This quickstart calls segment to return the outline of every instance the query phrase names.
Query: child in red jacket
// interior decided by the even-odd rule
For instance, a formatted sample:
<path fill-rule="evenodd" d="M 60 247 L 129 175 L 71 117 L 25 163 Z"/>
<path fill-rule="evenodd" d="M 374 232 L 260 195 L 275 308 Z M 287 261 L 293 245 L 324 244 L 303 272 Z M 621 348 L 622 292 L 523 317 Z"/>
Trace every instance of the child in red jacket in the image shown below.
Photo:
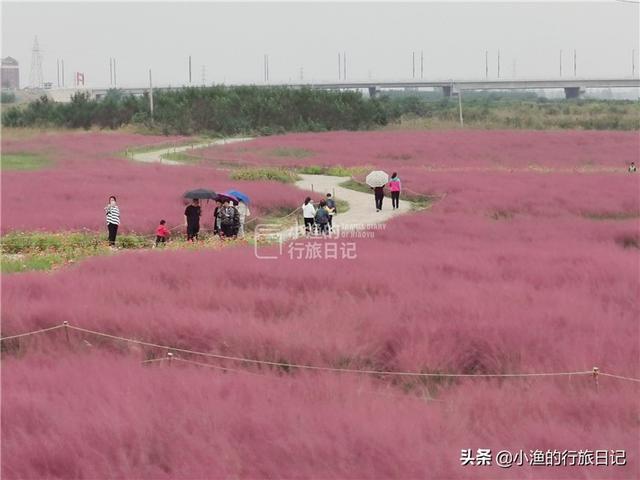
<path fill-rule="evenodd" d="M 163 244 L 165 243 L 170 234 L 169 228 L 168 230 L 166 226 L 166 222 L 163 218 L 163 220 L 161 220 L 159 225 L 156 230 L 156 238 L 155 247 L 159 247 L 157 246 L 162 243 Z"/>

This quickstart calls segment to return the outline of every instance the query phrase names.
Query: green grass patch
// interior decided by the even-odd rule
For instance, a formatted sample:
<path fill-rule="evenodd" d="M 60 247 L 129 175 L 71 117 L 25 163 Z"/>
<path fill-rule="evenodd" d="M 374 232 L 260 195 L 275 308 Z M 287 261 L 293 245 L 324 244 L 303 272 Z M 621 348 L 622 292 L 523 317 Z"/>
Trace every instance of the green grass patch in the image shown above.
<path fill-rule="evenodd" d="M 189 153 L 183 152 L 173 152 L 169 153 L 161 154 L 160 158 L 171 161 L 183 163 L 188 164 L 188 163 L 197 163 L 202 159 L 195 155 Z"/>
<path fill-rule="evenodd" d="M 337 214 L 339 214 L 344 213 L 348 211 L 350 207 L 348 202 L 347 201 L 336 198 L 335 201 Z"/>
<path fill-rule="evenodd" d="M 50 164 L 50 160 L 45 156 L 38 154 L 23 152 L 25 153 L 1 154 L 1 166 L 2 170 L 35 170 L 41 168 Z"/>
<path fill-rule="evenodd" d="M 67 264 L 74 263 L 90 256 L 109 254 L 111 251 L 108 246 L 105 235 L 89 232 L 67 232 L 55 233 L 33 232 L 14 232 L 3 236 L 0 240 L 0 252 L 2 256 L 1 271 L 5 273 L 19 272 L 33 270 L 47 270 Z M 150 238 L 134 234 L 123 234 L 118 236 L 117 243 L 118 247 L 128 249 L 136 249 L 148 247 L 152 244 Z"/>
<path fill-rule="evenodd" d="M 0 263 L 0 271 L 3 273 L 16 273 L 28 271 L 44 271 L 52 269 L 55 266 L 65 262 L 59 257 L 61 256 L 48 254 L 49 255 L 25 255 L 2 257 L 2 261 Z"/>
<path fill-rule="evenodd" d="M 269 155 L 274 156 L 280 157 L 297 158 L 306 158 L 314 155 L 314 152 L 310 150 L 302 148 L 288 147 L 277 147 L 268 151 Z"/>
<path fill-rule="evenodd" d="M 353 190 L 365 193 L 372 193 L 372 189 L 366 184 L 353 179 L 350 179 L 346 181 L 341 183 L 340 182 L 340 186 Z"/>
<path fill-rule="evenodd" d="M 369 167 L 345 167 L 338 165 L 334 166 L 308 165 L 306 166 L 301 166 L 296 168 L 297 172 L 302 174 L 321 175 L 325 175 L 345 177 L 349 177 L 361 174 L 369 170 Z"/>
<path fill-rule="evenodd" d="M 299 179 L 298 175 L 293 171 L 285 168 L 270 167 L 252 168 L 247 167 L 243 168 L 239 168 L 231 173 L 230 177 L 235 180 L 240 180 L 259 181 L 263 180 L 272 181 L 276 181 L 284 183 L 293 183 Z"/>
<path fill-rule="evenodd" d="M 499 210 L 492 211 L 489 215 L 493 220 L 500 221 L 507 221 L 513 219 L 514 215 L 514 212 L 507 210 L 501 209 L 497 209 Z"/>
<path fill-rule="evenodd" d="M 582 216 L 589 219 L 594 220 L 604 221 L 609 220 L 619 221 L 624 220 L 635 219 L 640 218 L 640 213 L 634 212 L 609 212 L 603 213 L 583 212 Z"/>

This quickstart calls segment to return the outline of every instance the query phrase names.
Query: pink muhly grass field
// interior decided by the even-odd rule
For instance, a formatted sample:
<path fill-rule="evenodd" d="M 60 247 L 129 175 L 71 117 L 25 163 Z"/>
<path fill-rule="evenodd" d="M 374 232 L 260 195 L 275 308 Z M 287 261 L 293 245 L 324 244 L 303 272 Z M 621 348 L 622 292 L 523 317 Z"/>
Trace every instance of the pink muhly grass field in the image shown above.
<path fill-rule="evenodd" d="M 294 187 L 275 182 L 255 182 L 231 180 L 227 171 L 193 166 L 176 166 L 138 163 L 117 157 L 116 153 L 131 145 L 159 143 L 165 137 L 148 137 L 137 135 L 119 135 L 111 133 L 50 136 L 34 141 L 9 142 L 9 150 L 36 151 L 44 145 L 55 150 L 59 161 L 50 168 L 34 171 L 8 171 L 2 173 L 2 232 L 36 230 L 56 231 L 88 229 L 94 231 L 106 228 L 103 208 L 111 195 L 116 195 L 121 211 L 121 232 L 153 233 L 160 219 L 165 219 L 170 227 L 183 223 L 184 204 L 181 197 L 186 190 L 197 188 L 210 188 L 221 192 L 233 187 L 246 193 L 252 198 L 252 214 L 257 215 L 273 210 L 296 208 L 301 201 L 302 194 Z M 203 220 L 207 225 L 212 223 L 213 202 L 204 202 Z"/>
<path fill-rule="evenodd" d="M 177 364 L 144 366 L 133 357 L 96 352 L 74 354 L 61 352 L 56 358 L 35 355 L 3 362 L 2 478 L 506 478 L 525 475 L 531 478 L 632 478 L 638 474 L 637 439 L 629 422 L 637 408 L 636 387 L 604 379 L 598 394 L 589 378 L 493 382 L 467 380 L 451 386 L 436 400 L 424 400 L 382 387 L 372 379 L 349 375 L 312 374 L 251 376 Z M 528 449 L 627 449 L 628 466 L 620 467 L 461 467 L 460 448 L 490 448 L 494 451 Z"/>
<path fill-rule="evenodd" d="M 640 378 L 639 186 L 640 177 L 613 172 L 583 174 L 492 171 L 436 172 L 414 165 L 399 170 L 405 188 L 441 198 L 430 209 L 393 219 L 371 239 L 357 239 L 355 260 L 292 260 L 285 245 L 283 258 L 271 261 L 257 259 L 251 246 L 216 251 L 134 251 L 90 259 L 52 274 L 26 273 L 2 277 L 2 336 L 69 322 L 78 326 L 173 347 L 279 362 L 362 369 L 480 374 L 590 371 L 596 365 L 602 372 Z M 122 344 L 71 331 L 68 345 L 62 331 L 12 342 L 2 361 L 2 477 L 266 478 L 271 477 L 359 478 L 639 478 L 638 384 L 602 376 L 598 393 L 590 375 L 526 379 L 418 380 L 258 368 L 231 361 L 208 360 L 213 364 L 241 370 L 245 374 L 175 364 L 143 366 L 138 362 L 166 351 Z M 460 449 L 541 450 L 626 449 L 627 467 L 460 467 Z M 126 166 L 144 171 L 140 178 L 163 178 L 165 166 Z M 187 177 L 205 169 L 180 167 Z"/>
<path fill-rule="evenodd" d="M 630 162 L 640 160 L 640 136 L 635 132 L 488 130 L 455 130 L 451 131 L 398 131 L 306 133 L 264 137 L 248 142 L 211 147 L 205 150 L 205 158 L 248 164 L 350 166 L 361 166 L 368 165 L 398 170 L 408 166 L 419 166 L 431 168 L 496 169 L 524 169 L 533 168 L 582 169 L 605 168 L 623 171 Z M 306 150 L 308 156 L 297 158 L 286 155 L 288 149 L 293 153 Z"/>

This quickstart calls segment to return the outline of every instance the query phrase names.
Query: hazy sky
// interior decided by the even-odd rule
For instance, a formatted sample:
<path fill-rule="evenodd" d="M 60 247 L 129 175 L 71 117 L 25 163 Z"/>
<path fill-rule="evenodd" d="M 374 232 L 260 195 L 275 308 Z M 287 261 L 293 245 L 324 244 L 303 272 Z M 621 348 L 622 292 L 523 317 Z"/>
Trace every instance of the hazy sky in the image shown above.
<path fill-rule="evenodd" d="M 636 76 L 638 72 L 640 5 L 612 0 L 599 2 L 537 3 L 512 2 L 494 3 L 208 3 L 148 2 L 58 3 L 2 2 L 2 56 L 11 55 L 21 63 L 21 85 L 28 85 L 33 41 L 37 34 L 42 52 L 44 80 L 56 83 L 56 58 L 64 58 L 67 87 L 72 85 L 73 71 L 85 72 L 87 86 L 109 86 L 109 57 L 117 58 L 117 78 L 119 86 L 142 86 L 148 84 L 148 69 L 152 68 L 155 85 L 179 85 L 188 83 L 188 56 L 192 55 L 192 78 L 194 84 L 201 84 L 203 65 L 207 83 L 263 82 L 263 54 L 269 54 L 271 82 L 299 80 L 302 68 L 305 81 L 336 80 L 338 73 L 338 52 L 346 52 L 348 79 L 409 79 L 412 75 L 412 52 L 416 51 L 416 76 L 420 75 L 420 51 L 424 51 L 424 76 L 431 79 L 460 78 L 485 78 L 485 50 L 489 51 L 489 77 L 496 78 L 498 48 L 501 56 L 501 77 L 514 77 L 524 78 L 559 76 L 559 50 L 563 50 L 563 75 L 573 77 L 573 51 L 577 50 L 577 75 L 587 77 L 631 76 L 632 49 L 636 55 Z"/>

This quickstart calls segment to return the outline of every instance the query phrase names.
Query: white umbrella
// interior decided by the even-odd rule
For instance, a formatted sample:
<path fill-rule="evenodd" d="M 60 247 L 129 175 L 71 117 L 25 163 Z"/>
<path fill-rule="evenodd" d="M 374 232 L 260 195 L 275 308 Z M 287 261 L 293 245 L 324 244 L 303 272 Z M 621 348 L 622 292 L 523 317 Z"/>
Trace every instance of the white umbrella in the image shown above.
<path fill-rule="evenodd" d="M 365 180 L 367 184 L 371 187 L 381 187 L 387 184 L 389 180 L 389 177 L 387 173 L 383 171 L 372 171 L 367 175 Z"/>

